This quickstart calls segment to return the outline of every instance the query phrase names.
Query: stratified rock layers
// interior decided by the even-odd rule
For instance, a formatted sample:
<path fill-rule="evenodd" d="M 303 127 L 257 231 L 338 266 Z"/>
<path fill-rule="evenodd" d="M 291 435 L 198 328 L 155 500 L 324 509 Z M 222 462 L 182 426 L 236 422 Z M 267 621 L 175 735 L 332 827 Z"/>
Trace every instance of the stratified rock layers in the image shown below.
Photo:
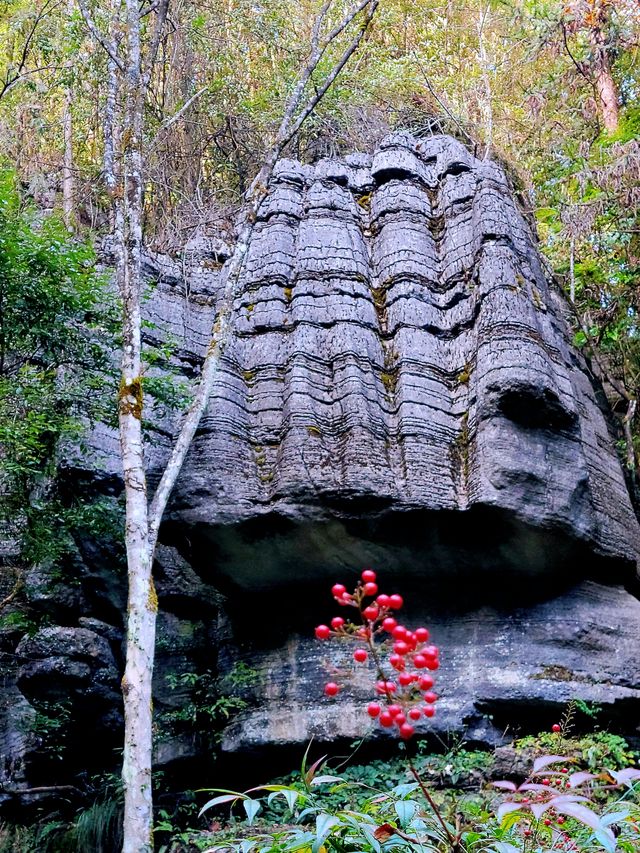
<path fill-rule="evenodd" d="M 419 140 L 401 132 L 385 140 L 373 157 L 358 154 L 309 166 L 281 160 L 255 228 L 233 311 L 233 332 L 214 391 L 179 480 L 160 537 L 155 569 L 160 605 L 155 694 L 157 718 L 175 722 L 193 699 L 185 684 L 221 676 L 233 685 L 238 659 L 256 672 L 240 686 L 246 704 L 223 733 L 222 749 L 234 752 L 358 737 L 367 729 L 362 701 L 369 696 L 365 671 L 333 703 L 321 696 L 325 676 L 341 673 L 350 655 L 341 647 L 312 640 L 313 626 L 335 614 L 328 588 L 335 580 L 351 584 L 365 565 L 378 569 L 383 590 L 404 594 L 408 624 L 427 623 L 443 653 L 439 675 L 440 711 L 424 730 L 463 732 L 470 741 L 493 743 L 520 725 L 531 731 L 551 723 L 571 697 L 600 703 L 612 725 L 632 735 L 640 718 L 640 686 L 636 659 L 640 604 L 623 586 L 636 575 L 640 534 L 618 458 L 605 398 L 570 339 L 563 298 L 544 275 L 535 241 L 500 167 L 477 159 L 448 136 Z M 108 750 L 119 740 L 121 647 L 125 589 L 108 544 L 86 540 L 69 574 L 78 582 L 66 591 L 39 566 L 26 583 L 33 607 L 48 615 L 52 625 L 22 640 L 13 629 L 0 636 L 0 653 L 17 654 L 0 701 L 0 807 L 12 809 L 19 798 L 47 783 L 32 724 L 38 705 L 68 700 L 71 742 L 64 766 L 80 766 L 96 739 Z M 145 303 L 147 344 L 176 343 L 172 365 L 191 379 L 198 370 L 220 300 L 229 246 L 199 237 L 189 243 L 179 264 L 162 257 L 147 258 L 147 275 L 158 283 Z M 117 433 L 100 424 L 68 469 L 111 496 L 121 488 Z M 165 766 L 199 762 L 210 747 L 204 733 L 169 726 L 157 739 L 156 759 Z M 156 403 L 149 412 L 156 434 L 147 451 L 152 492 L 176 424 Z"/>
<path fill-rule="evenodd" d="M 570 345 L 561 297 L 548 286 L 529 227 L 514 201 L 505 174 L 494 164 L 475 160 L 463 146 L 447 136 L 418 141 L 406 133 L 387 138 L 372 159 L 358 155 L 305 167 L 294 161 L 280 161 L 254 233 L 234 311 L 235 334 L 226 351 L 225 366 L 176 491 L 170 526 L 189 542 L 190 557 L 203 576 L 228 588 L 257 590 L 334 572 L 337 567 L 374 562 L 401 576 L 485 570 L 535 575 L 542 571 L 573 573 L 576 562 L 601 557 L 620 568 L 634 566 L 639 549 L 638 528 L 610 431 L 584 363 Z"/>
<path fill-rule="evenodd" d="M 601 702 L 629 728 L 640 692 L 635 669 L 634 637 L 640 636 L 640 604 L 619 585 L 636 572 L 640 538 L 603 399 L 570 339 L 562 296 L 548 284 L 531 231 L 499 166 L 475 159 L 463 146 L 446 136 L 422 140 L 398 133 L 385 141 L 371 159 L 359 154 L 310 166 L 282 160 L 258 220 L 234 308 L 234 337 L 225 351 L 224 368 L 179 482 L 165 531 L 203 578 L 227 593 L 231 632 L 261 675 L 255 702 L 229 729 L 223 743 L 229 750 L 359 735 L 363 731 L 357 691 L 319 705 L 323 675 L 337 665 L 323 646 L 299 634 L 330 615 L 328 587 L 335 579 L 348 583 L 365 564 L 379 569 L 385 589 L 408 593 L 414 616 L 430 624 L 443 648 L 442 709 L 435 728 L 463 730 L 485 742 L 525 718 L 535 728 L 533 707 L 555 713 L 570 698 Z M 193 281 L 217 295 L 221 278 L 195 266 Z"/>

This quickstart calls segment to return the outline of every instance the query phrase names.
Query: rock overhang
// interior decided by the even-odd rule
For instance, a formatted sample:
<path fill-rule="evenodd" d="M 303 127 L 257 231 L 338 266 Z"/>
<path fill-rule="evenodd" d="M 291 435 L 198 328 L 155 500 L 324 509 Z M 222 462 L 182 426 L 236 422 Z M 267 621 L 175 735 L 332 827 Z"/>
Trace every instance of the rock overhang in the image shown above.
<path fill-rule="evenodd" d="M 372 156 L 354 155 L 309 165 L 286 159 L 278 163 L 258 218 L 233 307 L 234 333 L 226 349 L 222 373 L 177 486 L 164 533 L 206 574 L 228 587 L 265 589 L 281 575 L 307 571 L 380 559 L 399 573 L 479 564 L 525 577 L 575 571 L 627 580 L 640 552 L 640 533 L 616 450 L 612 423 L 600 390 L 571 340 L 563 298 L 544 273 L 534 235 L 514 199 L 507 175 L 496 163 L 478 160 L 459 142 L 443 135 L 422 140 L 402 131 L 383 141 Z M 393 532 L 416 525 L 412 548 L 403 550 Z M 477 546 L 481 537 L 495 548 L 493 559 Z"/>

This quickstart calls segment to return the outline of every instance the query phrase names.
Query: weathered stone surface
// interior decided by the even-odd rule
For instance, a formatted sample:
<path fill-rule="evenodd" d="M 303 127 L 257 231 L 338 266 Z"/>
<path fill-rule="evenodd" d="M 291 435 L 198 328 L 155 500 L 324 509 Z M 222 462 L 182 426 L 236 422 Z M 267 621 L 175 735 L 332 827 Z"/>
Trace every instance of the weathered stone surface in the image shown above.
<path fill-rule="evenodd" d="M 175 720 L 195 699 L 182 675 L 228 674 L 238 659 L 259 672 L 245 711 L 234 716 L 221 744 L 228 753 L 303 744 L 308 738 L 351 741 L 367 726 L 359 700 L 369 695 L 363 674 L 334 704 L 321 697 L 321 685 L 343 654 L 309 638 L 314 624 L 333 615 L 327 588 L 333 580 L 349 581 L 365 564 L 378 568 L 384 586 L 402 592 L 409 603 L 407 619 L 426 621 L 443 651 L 436 731 L 463 731 L 468 742 L 499 743 L 508 724 L 534 731 L 549 724 L 570 697 L 601 703 L 611 723 L 629 735 L 636 731 L 640 694 L 635 656 L 640 627 L 640 603 L 623 587 L 634 575 L 640 550 L 640 533 L 614 447 L 616 438 L 602 393 L 570 339 L 562 296 L 547 282 L 530 229 L 514 201 L 507 178 L 495 164 L 475 160 L 458 142 L 443 136 L 422 140 L 396 133 L 374 152 L 305 165 L 287 159 L 279 163 L 247 257 L 221 375 L 177 486 L 158 547 L 155 573 L 160 606 L 155 702 L 159 726 L 155 759 L 166 767 L 198 761 L 211 748 L 208 738 Z M 79 541 L 75 589 L 59 591 L 41 568 L 28 579 L 35 607 L 68 627 L 45 629 L 20 643 L 19 687 L 31 702 L 71 698 L 77 723 L 71 752 L 78 760 L 96 730 L 120 739 L 119 650 L 126 608 L 125 575 L 110 542 Z M 151 290 L 145 305 L 147 344 L 176 341 L 170 365 L 188 380 L 197 373 L 221 296 L 229 244 L 217 237 L 196 236 L 178 261 L 150 255 L 145 262 Z M 88 437 L 89 455 L 69 454 L 69 477 L 115 499 L 121 489 L 117 433 L 102 424 Z M 8 706 L 18 695 L 12 668 L 0 714 L 3 784 L 35 785 L 47 782 L 30 761 Z M 153 440 L 146 449 L 153 489 L 179 417 L 152 403 Z M 27 716 L 35 710 L 22 699 L 14 704 Z"/>
<path fill-rule="evenodd" d="M 432 628 L 432 636 L 442 649 L 442 665 L 436 675 L 439 697 L 437 717 L 417 728 L 426 733 L 461 733 L 468 743 L 496 744 L 512 738 L 519 731 L 547 730 L 570 700 L 578 698 L 602 706 L 604 716 L 620 730 L 640 735 L 637 712 L 640 702 L 640 672 L 636 663 L 640 630 L 640 603 L 620 588 L 585 582 L 554 598 L 499 608 L 486 606 L 462 611 L 432 612 L 417 589 L 408 608 L 408 619 L 418 618 Z M 352 664 L 352 644 L 323 643 L 294 634 L 283 646 L 264 651 L 256 647 L 244 653 L 261 674 L 252 706 L 225 731 L 222 748 L 229 751 L 251 750 L 272 745 L 306 744 L 312 736 L 316 741 L 353 740 L 370 730 L 374 737 L 389 737 L 380 727 L 369 722 L 365 709 L 376 677 L 372 667 Z M 338 700 L 327 700 L 322 693 L 322 685 L 332 677 L 346 685 Z"/>
<path fill-rule="evenodd" d="M 25 637 L 17 647 L 16 654 L 23 663 L 18 675 L 18 687 L 27 698 L 50 702 L 63 702 L 68 699 L 76 699 L 85 703 L 95 704 L 95 710 L 99 717 L 106 711 L 111 722 L 111 706 L 119 691 L 119 673 L 113 653 L 108 640 L 88 628 L 48 627 L 40 630 L 32 636 Z"/>
<path fill-rule="evenodd" d="M 422 140 L 396 133 L 372 157 L 319 162 L 314 168 L 291 161 L 280 162 L 246 260 L 241 293 L 234 306 L 235 334 L 226 351 L 225 365 L 176 491 L 167 531 L 204 578 L 228 590 L 263 590 L 321 574 L 328 578 L 340 567 L 372 562 L 399 577 L 442 577 L 490 571 L 517 576 L 595 571 L 629 573 L 637 562 L 640 539 L 606 414 L 584 363 L 571 346 L 561 297 L 547 283 L 530 230 L 513 200 L 507 180 L 497 165 L 475 160 L 461 144 L 445 136 Z M 203 348 L 202 329 L 191 326 L 193 350 Z M 220 291 L 217 272 L 209 280 L 209 300 Z M 394 532 L 408 533 L 408 547 Z"/>

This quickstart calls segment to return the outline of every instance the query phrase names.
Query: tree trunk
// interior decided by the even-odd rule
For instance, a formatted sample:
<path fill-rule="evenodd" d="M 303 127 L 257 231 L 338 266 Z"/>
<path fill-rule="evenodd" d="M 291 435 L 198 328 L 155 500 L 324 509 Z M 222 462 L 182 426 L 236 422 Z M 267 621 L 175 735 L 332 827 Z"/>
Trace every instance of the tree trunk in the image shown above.
<path fill-rule="evenodd" d="M 593 52 L 592 68 L 597 98 L 598 111 L 603 125 L 608 133 L 616 133 L 619 123 L 619 109 L 618 90 L 612 72 L 611 58 L 606 36 L 607 12 L 605 4 L 596 0 L 597 9 L 593 9 L 595 22 L 590 31 L 590 36 Z"/>
<path fill-rule="evenodd" d="M 142 426 L 141 287 L 143 177 L 142 144 L 144 97 L 141 58 L 141 26 L 137 0 L 128 0 L 125 35 L 126 68 L 123 140 L 123 244 L 118 248 L 121 264 L 120 282 L 123 305 L 123 346 L 121 382 L 119 398 L 119 423 L 126 503 L 125 539 L 128 569 L 128 607 L 125 672 L 122 681 L 125 718 L 125 736 L 122 774 L 125 800 L 123 853 L 153 853 L 152 766 L 152 681 L 157 601 L 151 574 L 152 559 L 148 538 L 148 507 Z"/>
<path fill-rule="evenodd" d="M 72 103 L 72 93 L 70 87 L 67 87 L 65 91 L 65 105 L 63 115 L 64 154 L 63 165 L 62 187 L 63 199 L 63 218 L 65 225 L 68 229 L 72 229 L 73 219 L 73 202 L 74 190 L 73 167 L 73 150 L 72 117 L 71 109 Z"/>
<path fill-rule="evenodd" d="M 231 308 L 255 222 L 277 159 L 336 79 L 362 41 L 380 0 L 360 0 L 322 40 L 321 30 L 333 0 L 325 0 L 312 30 L 310 58 L 287 102 L 278 133 L 246 198 L 247 205 L 234 253 L 226 267 L 225 295 L 212 329 L 212 338 L 191 407 L 187 413 L 150 506 L 148 502 L 142 426 L 143 399 L 142 386 L 141 323 L 143 183 L 143 158 L 142 149 L 145 98 L 167 14 L 169 0 L 160 0 L 155 7 L 156 21 L 143 70 L 141 42 L 141 15 L 138 0 L 126 0 L 126 18 L 115 21 L 123 44 L 100 32 L 84 0 L 77 0 L 87 28 L 108 55 L 109 86 L 105 110 L 104 178 L 113 208 L 115 266 L 123 313 L 122 355 L 118 415 L 126 504 L 125 539 L 129 586 L 125 672 L 122 680 L 125 720 L 125 738 L 122 776 L 124 788 L 124 839 L 122 853 L 153 853 L 152 763 L 152 686 L 157 600 L 152 578 L 153 555 L 164 510 L 209 398 L 231 327 Z M 362 12 L 356 32 L 321 84 L 304 103 L 303 94 L 327 49 Z M 121 116 L 117 106 L 120 89 L 125 99 Z M 164 127 L 173 123 L 200 91 Z"/>

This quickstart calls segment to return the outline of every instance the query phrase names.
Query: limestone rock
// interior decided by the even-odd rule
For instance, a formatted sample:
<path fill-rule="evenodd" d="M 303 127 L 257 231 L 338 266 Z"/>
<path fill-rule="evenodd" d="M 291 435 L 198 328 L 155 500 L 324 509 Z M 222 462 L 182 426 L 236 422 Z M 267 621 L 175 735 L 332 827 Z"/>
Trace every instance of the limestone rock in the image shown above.
<path fill-rule="evenodd" d="M 494 164 L 474 159 L 461 144 L 446 136 L 420 140 L 402 132 L 387 139 L 371 159 L 362 156 L 304 166 L 291 160 L 279 163 L 252 239 L 234 312 L 235 335 L 225 351 L 224 368 L 180 478 L 165 529 L 203 578 L 228 591 L 259 591 L 320 576 L 330 578 L 337 567 L 373 563 L 401 578 L 476 578 L 481 573 L 516 578 L 579 576 L 594 570 L 604 577 L 628 578 L 637 563 L 640 538 L 604 404 L 581 356 L 572 348 L 561 296 L 548 284 L 531 231 L 515 202 L 505 174 Z M 215 302 L 221 288 L 216 270 L 207 291 Z M 192 348 L 203 347 L 199 329 Z"/>
<path fill-rule="evenodd" d="M 603 720 L 630 736 L 640 736 L 637 712 L 640 701 L 640 675 L 637 664 L 637 644 L 640 633 L 640 603 L 620 588 L 585 582 L 556 597 L 495 608 L 488 606 L 460 611 L 428 610 L 429 597 L 414 589 L 407 615 L 408 623 L 428 624 L 442 652 L 442 666 L 436 674 L 436 692 L 440 695 L 435 718 L 417 726 L 419 733 L 460 734 L 468 744 L 498 744 L 520 733 L 548 730 L 571 699 L 577 698 L 602 707 Z M 378 725 L 370 723 L 365 711 L 376 677 L 372 666 L 354 666 L 352 659 L 353 644 L 322 643 L 309 637 L 293 636 L 281 647 L 264 650 L 253 648 L 246 655 L 261 675 L 252 705 L 225 732 L 222 748 L 228 751 L 251 751 L 276 744 L 305 744 L 313 737 L 315 741 L 353 740 L 368 732 L 375 737 L 389 737 Z M 337 700 L 327 700 L 321 691 L 325 681 L 336 678 L 346 687 Z"/>

